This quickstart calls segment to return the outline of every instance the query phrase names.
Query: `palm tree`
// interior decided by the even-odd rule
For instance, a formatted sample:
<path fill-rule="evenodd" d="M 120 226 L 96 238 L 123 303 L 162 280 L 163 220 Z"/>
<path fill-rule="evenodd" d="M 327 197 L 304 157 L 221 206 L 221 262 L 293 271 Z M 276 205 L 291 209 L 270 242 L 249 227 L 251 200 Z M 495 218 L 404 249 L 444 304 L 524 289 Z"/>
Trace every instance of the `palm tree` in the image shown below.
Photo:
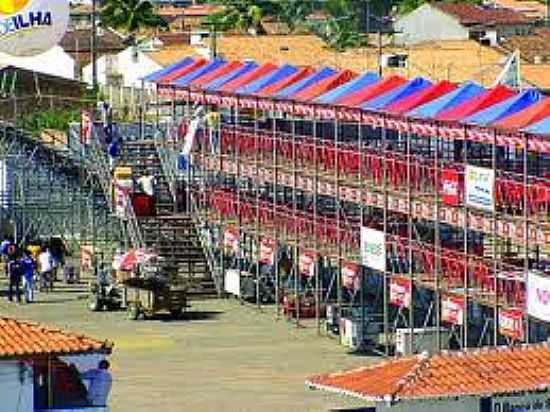
<path fill-rule="evenodd" d="M 266 6 L 257 1 L 251 0 L 222 0 L 216 3 L 223 5 L 223 10 L 205 18 L 204 23 L 208 25 L 212 25 L 222 30 L 227 30 L 235 28 L 244 31 L 248 31 L 257 32 L 260 27 L 261 21 L 265 13 Z"/>
<path fill-rule="evenodd" d="M 118 29 L 120 29 L 132 35 L 136 33 L 139 29 L 149 27 L 157 27 L 165 25 L 164 21 L 155 13 L 154 8 L 151 2 L 146 0 L 106 0 L 101 13 L 102 22 L 106 25 Z"/>
<path fill-rule="evenodd" d="M 331 17 L 319 25 L 312 27 L 313 31 L 324 40 L 327 45 L 334 50 L 343 51 L 349 48 L 356 47 L 362 42 L 359 33 L 359 24 L 354 0 L 327 0 L 324 5 L 324 10 Z"/>
<path fill-rule="evenodd" d="M 313 10 L 312 4 L 310 1 L 300 0 L 282 0 L 277 3 L 277 8 L 276 13 L 280 20 L 287 25 L 290 31 L 293 32 L 298 27 L 303 26 L 308 16 Z"/>

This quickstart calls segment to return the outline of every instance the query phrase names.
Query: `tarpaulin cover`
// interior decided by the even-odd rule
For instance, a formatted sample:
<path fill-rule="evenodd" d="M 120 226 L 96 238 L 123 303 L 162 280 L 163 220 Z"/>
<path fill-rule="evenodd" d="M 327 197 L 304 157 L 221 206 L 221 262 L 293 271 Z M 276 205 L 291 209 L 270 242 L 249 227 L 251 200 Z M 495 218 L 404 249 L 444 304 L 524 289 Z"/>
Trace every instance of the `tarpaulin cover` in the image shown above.
<path fill-rule="evenodd" d="M 244 75 L 257 68 L 259 66 L 253 62 L 248 62 L 242 66 L 220 77 L 215 79 L 204 86 L 204 89 L 210 91 L 214 91 L 226 83 L 231 81 L 234 79 Z"/>
<path fill-rule="evenodd" d="M 287 87 L 304 79 L 312 74 L 316 70 L 311 67 L 303 67 L 293 74 L 278 81 L 272 84 L 261 89 L 258 93 L 258 95 L 263 96 L 271 96 Z"/>
<path fill-rule="evenodd" d="M 483 87 L 473 82 L 466 82 L 459 86 L 456 90 L 444 95 L 433 101 L 422 105 L 407 113 L 408 116 L 419 118 L 433 118 L 438 114 L 456 106 L 460 105 L 464 102 L 478 96 L 486 90 Z"/>
<path fill-rule="evenodd" d="M 187 57 L 182 60 L 168 66 L 164 68 L 154 72 L 144 77 L 142 80 L 149 82 L 154 82 L 173 71 L 180 69 L 192 63 L 194 59 Z"/>
<path fill-rule="evenodd" d="M 266 87 L 297 72 L 297 67 L 290 65 L 286 64 L 273 71 L 266 75 L 261 77 L 256 80 L 241 87 L 236 90 L 236 93 L 243 94 L 254 94 Z"/>
<path fill-rule="evenodd" d="M 243 66 L 243 63 L 236 61 L 227 62 L 213 71 L 206 73 L 190 82 L 189 85 L 195 88 L 200 88 L 214 80 L 231 72 Z"/>
<path fill-rule="evenodd" d="M 400 86 L 406 83 L 406 79 L 397 75 L 392 75 L 377 82 L 338 99 L 335 103 L 340 105 L 351 106 L 356 106 L 366 101 L 374 98 Z"/>
<path fill-rule="evenodd" d="M 203 75 L 215 70 L 222 66 L 227 62 L 221 59 L 214 59 L 207 64 L 173 81 L 172 84 L 178 86 L 187 86 L 191 81 L 200 77 Z"/>
<path fill-rule="evenodd" d="M 514 91 L 504 86 L 500 85 L 490 89 L 472 99 L 468 100 L 457 106 L 448 109 L 443 112 L 439 113 L 436 117 L 437 120 L 453 121 L 458 121 L 463 119 L 500 102 L 514 95 Z"/>
<path fill-rule="evenodd" d="M 357 77 L 356 73 L 350 70 L 342 70 L 325 79 L 302 90 L 294 95 L 293 98 L 297 100 L 304 101 L 310 101 L 324 93 L 345 83 Z"/>
<path fill-rule="evenodd" d="M 332 103 L 343 96 L 347 94 L 352 93 L 357 90 L 372 84 L 379 80 L 379 76 L 376 74 L 371 72 L 367 72 L 351 81 L 340 86 L 318 97 L 315 101 L 316 103 L 327 104 Z"/>
<path fill-rule="evenodd" d="M 308 76 L 297 82 L 281 90 L 275 94 L 275 97 L 282 98 L 291 98 L 297 93 L 309 87 L 313 84 L 315 84 L 333 75 L 336 71 L 333 69 L 325 67 Z"/>
<path fill-rule="evenodd" d="M 511 97 L 499 103 L 489 107 L 477 113 L 462 120 L 463 123 L 479 125 L 484 126 L 502 119 L 526 108 L 534 104 L 540 100 L 541 96 L 537 90 L 529 89 Z"/>
<path fill-rule="evenodd" d="M 168 84 L 177 79 L 189 73 L 190 73 L 207 64 L 207 59 L 199 59 L 186 66 L 178 69 L 174 70 L 158 79 L 158 82 L 161 83 Z"/>
<path fill-rule="evenodd" d="M 546 135 L 550 136 L 550 117 L 548 117 L 543 120 L 536 123 L 524 129 L 523 130 L 529 133 L 541 135 Z"/>
<path fill-rule="evenodd" d="M 543 99 L 527 108 L 501 120 L 492 125 L 492 126 L 509 129 L 518 129 L 526 127 L 543 119 L 550 116 L 550 98 L 543 98 Z"/>
<path fill-rule="evenodd" d="M 404 113 L 424 104 L 432 101 L 456 89 L 457 85 L 448 81 L 441 81 L 429 87 L 418 91 L 409 96 L 384 107 L 384 110 L 391 113 Z"/>
<path fill-rule="evenodd" d="M 217 89 L 219 90 L 217 91 L 229 93 L 234 92 L 242 86 L 255 81 L 255 80 L 264 76 L 276 70 L 277 66 L 271 63 L 266 63 L 257 67 L 251 71 L 236 78 L 226 83 Z"/>
<path fill-rule="evenodd" d="M 409 96 L 420 90 L 424 90 L 432 85 L 431 82 L 421 77 L 418 77 L 373 99 L 371 99 L 360 106 L 364 109 L 377 110 L 381 109 L 385 106 L 391 104 Z"/>

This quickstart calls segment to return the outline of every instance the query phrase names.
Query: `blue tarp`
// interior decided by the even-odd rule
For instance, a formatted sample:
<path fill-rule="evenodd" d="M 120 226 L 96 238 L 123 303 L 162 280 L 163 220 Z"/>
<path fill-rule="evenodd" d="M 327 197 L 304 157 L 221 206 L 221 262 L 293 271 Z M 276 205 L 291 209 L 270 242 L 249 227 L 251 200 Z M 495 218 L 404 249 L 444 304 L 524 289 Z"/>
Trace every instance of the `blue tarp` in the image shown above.
<path fill-rule="evenodd" d="M 541 99 L 541 95 L 536 89 L 530 89 L 524 91 L 517 95 L 511 97 L 497 104 L 491 106 L 473 115 L 461 120 L 462 123 L 473 124 L 483 126 L 496 122 L 519 111 L 524 109 L 537 102 Z"/>
<path fill-rule="evenodd" d="M 325 67 L 314 73 L 297 82 L 292 84 L 276 93 L 274 97 L 281 98 L 291 98 L 295 94 L 301 91 L 314 84 L 319 82 L 328 77 L 336 73 L 337 72 L 333 69 Z"/>
<path fill-rule="evenodd" d="M 175 70 L 178 70 L 192 63 L 195 60 L 187 56 L 187 58 L 166 67 L 160 70 L 154 72 L 142 78 L 143 81 L 154 82 Z"/>
<path fill-rule="evenodd" d="M 248 62 L 241 67 L 214 80 L 203 86 L 203 90 L 214 91 L 218 89 L 218 88 L 231 81 L 238 77 L 243 75 L 258 67 L 258 64 L 254 62 Z"/>
<path fill-rule="evenodd" d="M 350 81 L 320 96 L 313 101 L 317 103 L 329 104 L 334 102 L 340 98 L 355 91 L 368 86 L 378 81 L 380 77 L 376 74 L 371 72 L 367 72 L 357 78 Z"/>
<path fill-rule="evenodd" d="M 226 63 L 226 61 L 219 59 L 214 59 L 207 64 L 198 68 L 198 69 L 191 72 L 173 81 L 172 84 L 179 86 L 186 86 L 192 81 L 218 68 Z"/>
<path fill-rule="evenodd" d="M 450 108 L 458 105 L 482 93 L 485 89 L 481 86 L 472 82 L 466 82 L 455 90 L 440 97 L 431 102 L 422 105 L 407 113 L 408 116 L 419 118 L 434 118 L 437 114 Z"/>
<path fill-rule="evenodd" d="M 235 93 L 242 94 L 253 94 L 272 84 L 293 74 L 297 72 L 298 69 L 294 66 L 286 64 L 271 72 L 237 89 Z"/>
<path fill-rule="evenodd" d="M 363 109 L 377 110 L 382 108 L 399 100 L 407 97 L 414 93 L 431 86 L 431 82 L 421 77 L 417 77 L 396 88 L 389 91 L 361 105 Z"/>
<path fill-rule="evenodd" d="M 523 131 L 534 134 L 550 136 L 550 117 L 548 117 L 538 122 L 533 124 L 526 128 L 522 129 Z"/>

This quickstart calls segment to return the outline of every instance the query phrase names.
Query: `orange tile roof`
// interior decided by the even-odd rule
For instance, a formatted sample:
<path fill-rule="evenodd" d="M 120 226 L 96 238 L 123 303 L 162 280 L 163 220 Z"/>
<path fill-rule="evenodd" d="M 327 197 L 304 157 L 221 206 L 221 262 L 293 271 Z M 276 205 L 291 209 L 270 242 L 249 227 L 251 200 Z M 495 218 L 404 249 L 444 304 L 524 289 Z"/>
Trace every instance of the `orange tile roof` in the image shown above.
<path fill-rule="evenodd" d="M 534 0 L 496 0 L 495 2 L 498 6 L 513 9 L 529 17 L 544 18 L 546 14 L 546 6 L 541 2 Z"/>
<path fill-rule="evenodd" d="M 63 355 L 97 353 L 110 353 L 114 344 L 107 341 L 99 341 L 88 337 L 67 332 L 57 329 L 48 327 L 35 323 L 27 322 L 5 317 L 0 317 L 0 359 L 11 358 L 22 358 L 45 355 Z"/>
<path fill-rule="evenodd" d="M 542 390 L 550 387 L 550 344 L 544 344 L 491 348 L 453 352 L 446 352 L 430 356 L 425 354 L 387 361 L 380 364 L 346 372 L 340 372 L 316 376 L 306 381 L 306 385 L 313 388 L 340 393 L 372 401 L 432 398 L 473 395 L 505 394 L 521 391 Z"/>

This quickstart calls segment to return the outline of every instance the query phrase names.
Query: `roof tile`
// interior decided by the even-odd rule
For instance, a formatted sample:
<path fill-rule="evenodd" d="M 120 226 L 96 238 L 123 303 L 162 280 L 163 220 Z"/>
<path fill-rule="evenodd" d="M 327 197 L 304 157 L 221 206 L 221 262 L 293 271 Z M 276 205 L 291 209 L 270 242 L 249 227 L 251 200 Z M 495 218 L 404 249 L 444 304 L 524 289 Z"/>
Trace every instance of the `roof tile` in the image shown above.
<path fill-rule="evenodd" d="M 474 4 L 464 3 L 443 2 L 439 3 L 431 3 L 436 7 L 443 12 L 457 18 L 462 25 L 495 24 L 503 25 L 510 24 L 525 24 L 531 22 L 531 19 L 524 15 L 511 9 L 503 8 L 486 8 Z"/>

